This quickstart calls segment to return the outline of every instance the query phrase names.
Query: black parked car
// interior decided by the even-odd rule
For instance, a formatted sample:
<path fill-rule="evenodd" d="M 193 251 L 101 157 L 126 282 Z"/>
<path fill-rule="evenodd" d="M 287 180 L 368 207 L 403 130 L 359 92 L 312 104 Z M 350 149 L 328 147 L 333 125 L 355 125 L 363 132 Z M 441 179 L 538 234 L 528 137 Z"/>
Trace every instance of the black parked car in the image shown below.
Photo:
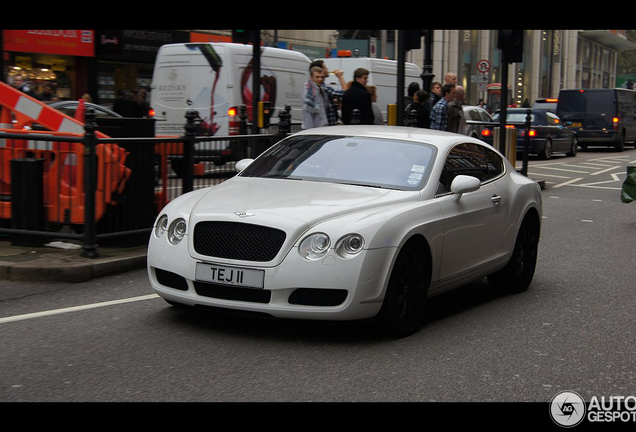
<path fill-rule="evenodd" d="M 578 149 L 578 138 L 576 133 L 572 130 L 564 126 L 558 116 L 549 110 L 541 109 L 531 109 L 531 125 L 529 139 L 528 153 L 538 155 L 543 159 L 549 159 L 553 153 L 565 153 L 569 156 L 575 156 Z M 526 120 L 528 108 L 507 108 L 506 124 L 517 129 L 517 153 L 523 153 L 526 129 Z M 481 139 L 493 146 L 493 133 L 484 133 Z M 493 119 L 498 125 L 500 121 L 500 112 L 498 111 L 493 115 Z"/>

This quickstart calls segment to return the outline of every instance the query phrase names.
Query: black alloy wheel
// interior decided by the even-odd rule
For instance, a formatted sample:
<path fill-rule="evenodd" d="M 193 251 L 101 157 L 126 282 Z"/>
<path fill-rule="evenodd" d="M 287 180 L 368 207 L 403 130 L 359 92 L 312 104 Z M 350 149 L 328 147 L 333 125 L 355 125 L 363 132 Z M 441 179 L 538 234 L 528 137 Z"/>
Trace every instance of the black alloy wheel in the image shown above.
<path fill-rule="evenodd" d="M 518 293 L 527 290 L 533 278 L 536 267 L 540 229 L 537 221 L 533 218 L 527 216 L 524 220 L 518 234 L 512 255 L 510 260 L 504 269 L 488 277 L 489 282 L 493 285 L 497 287 L 513 293 Z"/>
<path fill-rule="evenodd" d="M 400 337 L 409 336 L 418 330 L 423 321 L 427 294 L 430 283 L 431 276 L 429 255 L 424 246 L 416 242 L 411 242 L 406 244 L 399 254 L 390 278 L 382 308 L 379 315 L 381 326 L 393 336 Z"/>

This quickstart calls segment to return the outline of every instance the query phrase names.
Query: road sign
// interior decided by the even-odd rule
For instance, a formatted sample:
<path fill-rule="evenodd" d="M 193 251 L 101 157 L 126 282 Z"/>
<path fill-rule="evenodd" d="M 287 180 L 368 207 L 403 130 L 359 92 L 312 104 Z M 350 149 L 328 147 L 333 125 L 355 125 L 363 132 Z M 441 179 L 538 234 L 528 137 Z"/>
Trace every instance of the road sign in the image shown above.
<path fill-rule="evenodd" d="M 477 63 L 477 70 L 481 73 L 487 73 L 490 69 L 490 62 L 484 58 Z"/>

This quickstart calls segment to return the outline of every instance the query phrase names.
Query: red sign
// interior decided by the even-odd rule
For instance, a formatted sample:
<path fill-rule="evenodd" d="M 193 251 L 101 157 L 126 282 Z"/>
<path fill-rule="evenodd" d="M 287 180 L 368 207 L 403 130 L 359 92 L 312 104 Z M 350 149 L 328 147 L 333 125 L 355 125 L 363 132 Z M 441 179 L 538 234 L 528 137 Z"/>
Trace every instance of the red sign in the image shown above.
<path fill-rule="evenodd" d="M 4 50 L 9 51 L 32 53 L 40 53 L 64 55 L 93 57 L 95 54 L 95 30 L 3 30 Z"/>

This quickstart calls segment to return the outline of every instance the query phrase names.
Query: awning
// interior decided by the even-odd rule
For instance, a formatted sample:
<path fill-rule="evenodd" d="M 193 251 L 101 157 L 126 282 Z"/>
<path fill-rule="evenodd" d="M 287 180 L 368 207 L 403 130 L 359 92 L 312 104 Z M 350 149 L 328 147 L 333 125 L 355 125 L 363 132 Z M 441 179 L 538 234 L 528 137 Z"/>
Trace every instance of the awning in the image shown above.
<path fill-rule="evenodd" d="M 606 47 L 620 52 L 625 51 L 636 50 L 636 44 L 630 41 L 624 36 L 614 33 L 609 30 L 584 30 L 579 32 L 580 36 L 588 40 L 599 44 Z"/>

